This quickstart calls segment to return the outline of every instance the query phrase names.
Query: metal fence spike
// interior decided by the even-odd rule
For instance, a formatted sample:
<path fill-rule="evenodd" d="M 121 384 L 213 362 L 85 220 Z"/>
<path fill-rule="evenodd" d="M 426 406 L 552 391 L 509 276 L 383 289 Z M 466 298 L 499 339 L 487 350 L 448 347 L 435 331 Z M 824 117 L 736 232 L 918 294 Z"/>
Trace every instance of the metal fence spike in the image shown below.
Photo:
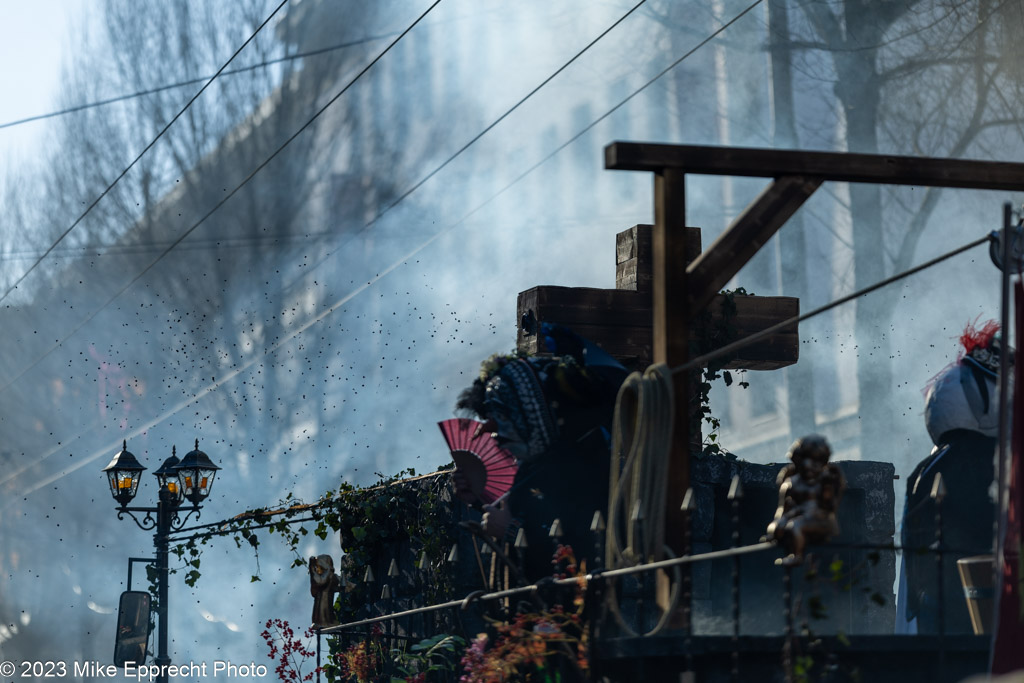
<path fill-rule="evenodd" d="M 561 538 L 563 535 L 562 524 L 559 518 L 557 518 L 552 521 L 549 532 L 549 537 L 556 538 Z"/>
<path fill-rule="evenodd" d="M 941 472 L 940 473 L 936 473 L 930 494 L 930 498 L 939 502 L 941 502 L 945 497 L 947 492 L 946 489 Z"/>
<path fill-rule="evenodd" d="M 480 551 L 482 555 L 488 555 L 493 553 L 492 549 L 489 543 L 484 542 Z"/>
<path fill-rule="evenodd" d="M 631 514 L 631 522 L 639 522 L 644 520 L 642 505 L 641 501 L 637 500 L 634 504 Z"/>
<path fill-rule="evenodd" d="M 397 563 L 396 559 L 392 558 L 389 568 L 387 573 L 388 577 L 396 577 L 400 575 L 400 572 Z"/>
<path fill-rule="evenodd" d="M 426 551 L 425 550 L 420 553 L 419 559 L 417 567 L 421 570 L 429 569 L 430 562 Z"/>
<path fill-rule="evenodd" d="M 450 563 L 454 563 L 458 562 L 459 558 L 458 547 L 458 543 L 452 545 L 452 547 L 448 555 L 447 560 Z"/>
<path fill-rule="evenodd" d="M 375 577 L 371 566 L 368 565 L 366 568 L 363 579 L 364 583 L 375 583 Z"/>
<path fill-rule="evenodd" d="M 694 490 L 693 490 L 692 486 L 685 491 L 680 510 L 687 512 L 692 512 L 696 507 Z"/>
<path fill-rule="evenodd" d="M 733 476 L 730 485 L 729 491 L 727 496 L 728 500 L 738 500 L 742 499 L 744 494 L 739 474 Z"/>
<path fill-rule="evenodd" d="M 385 583 L 382 590 L 381 594 L 381 598 L 386 600 L 392 597 L 390 588 L 390 584 Z"/>
<path fill-rule="evenodd" d="M 520 528 L 516 536 L 514 543 L 514 547 L 518 549 L 524 549 L 528 547 L 527 538 L 525 533 L 525 529 Z"/>
<path fill-rule="evenodd" d="M 590 528 L 591 531 L 596 533 L 606 531 L 606 526 L 605 521 L 601 511 L 600 510 L 596 510 L 593 516 Z"/>

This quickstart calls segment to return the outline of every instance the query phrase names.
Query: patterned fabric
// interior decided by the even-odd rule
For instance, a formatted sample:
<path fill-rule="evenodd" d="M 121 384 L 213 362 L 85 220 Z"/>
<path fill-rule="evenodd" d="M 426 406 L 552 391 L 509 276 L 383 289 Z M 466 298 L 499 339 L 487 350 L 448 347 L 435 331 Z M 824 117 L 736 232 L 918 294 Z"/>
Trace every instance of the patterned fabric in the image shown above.
<path fill-rule="evenodd" d="M 486 387 L 485 409 L 488 417 L 498 423 L 504 447 L 511 451 L 520 462 L 532 462 L 546 451 L 558 436 L 558 427 L 550 406 L 545 399 L 543 385 L 547 368 L 558 361 L 551 359 L 532 358 L 534 359 L 516 359 L 504 365 L 498 373 L 487 380 Z"/>

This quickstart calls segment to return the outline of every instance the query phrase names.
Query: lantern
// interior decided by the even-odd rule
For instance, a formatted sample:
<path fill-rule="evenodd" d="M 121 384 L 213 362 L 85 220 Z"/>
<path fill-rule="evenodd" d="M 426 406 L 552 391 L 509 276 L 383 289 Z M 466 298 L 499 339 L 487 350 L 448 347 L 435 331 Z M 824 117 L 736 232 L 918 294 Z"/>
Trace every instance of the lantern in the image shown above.
<path fill-rule="evenodd" d="M 172 504 L 176 506 L 180 504 L 183 498 L 182 491 L 178 479 L 178 468 L 180 464 L 180 460 L 176 455 L 176 448 L 172 445 L 172 455 L 164 461 L 160 468 L 154 473 L 158 480 L 160 490 L 167 489 L 172 496 Z"/>
<path fill-rule="evenodd" d="M 195 442 L 195 449 L 187 454 L 176 467 L 180 495 L 187 499 L 194 505 L 199 505 L 209 494 L 216 473 L 220 468 L 211 461 L 207 455 L 198 449 L 198 438 Z"/>
<path fill-rule="evenodd" d="M 125 439 L 121 451 L 115 455 L 107 466 L 103 470 L 107 475 L 113 497 L 122 507 L 127 506 L 136 495 L 141 474 L 146 468 L 140 464 L 134 455 L 127 451 Z"/>

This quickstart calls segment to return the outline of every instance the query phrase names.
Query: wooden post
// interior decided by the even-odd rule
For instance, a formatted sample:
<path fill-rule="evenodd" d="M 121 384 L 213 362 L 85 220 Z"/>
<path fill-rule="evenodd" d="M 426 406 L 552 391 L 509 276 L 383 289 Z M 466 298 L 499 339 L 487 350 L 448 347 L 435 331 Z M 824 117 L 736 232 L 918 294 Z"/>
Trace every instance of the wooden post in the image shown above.
<path fill-rule="evenodd" d="M 652 243 L 653 251 L 653 354 L 655 363 L 665 363 L 672 369 L 689 361 L 690 318 L 686 266 L 697 254 L 688 253 L 685 226 L 685 173 L 677 169 L 667 168 L 655 174 L 654 185 L 655 220 Z M 684 372 L 673 375 L 675 402 L 674 429 L 668 469 L 668 491 L 666 499 L 666 540 L 672 549 L 679 551 L 685 525 L 685 517 L 680 508 L 682 498 L 690 483 L 690 456 L 692 401 L 692 373 Z"/>

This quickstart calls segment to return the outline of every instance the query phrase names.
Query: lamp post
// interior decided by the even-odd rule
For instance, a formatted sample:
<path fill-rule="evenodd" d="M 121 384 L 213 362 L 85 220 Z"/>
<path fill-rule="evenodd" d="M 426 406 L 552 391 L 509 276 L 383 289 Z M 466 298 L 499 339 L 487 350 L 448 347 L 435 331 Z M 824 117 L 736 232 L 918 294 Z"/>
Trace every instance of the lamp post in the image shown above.
<path fill-rule="evenodd" d="M 168 652 L 168 549 L 170 532 L 181 530 L 193 513 L 199 518 L 201 508 L 200 504 L 209 494 L 216 473 L 219 469 L 199 447 L 196 439 L 195 448 L 179 461 L 172 446 L 172 454 L 155 473 L 160 488 L 157 507 L 127 507 L 137 493 L 141 472 L 146 469 L 127 449 L 126 440 L 121 449 L 103 470 L 107 476 L 113 497 L 119 504 L 117 511 L 118 520 L 127 514 L 143 532 L 153 530 L 156 561 L 158 600 L 157 608 L 158 624 L 158 651 L 155 662 L 159 668 L 159 682 L 167 682 L 167 668 L 171 661 Z M 192 504 L 187 507 L 180 507 L 186 499 Z M 141 520 L 135 514 L 145 515 Z"/>

